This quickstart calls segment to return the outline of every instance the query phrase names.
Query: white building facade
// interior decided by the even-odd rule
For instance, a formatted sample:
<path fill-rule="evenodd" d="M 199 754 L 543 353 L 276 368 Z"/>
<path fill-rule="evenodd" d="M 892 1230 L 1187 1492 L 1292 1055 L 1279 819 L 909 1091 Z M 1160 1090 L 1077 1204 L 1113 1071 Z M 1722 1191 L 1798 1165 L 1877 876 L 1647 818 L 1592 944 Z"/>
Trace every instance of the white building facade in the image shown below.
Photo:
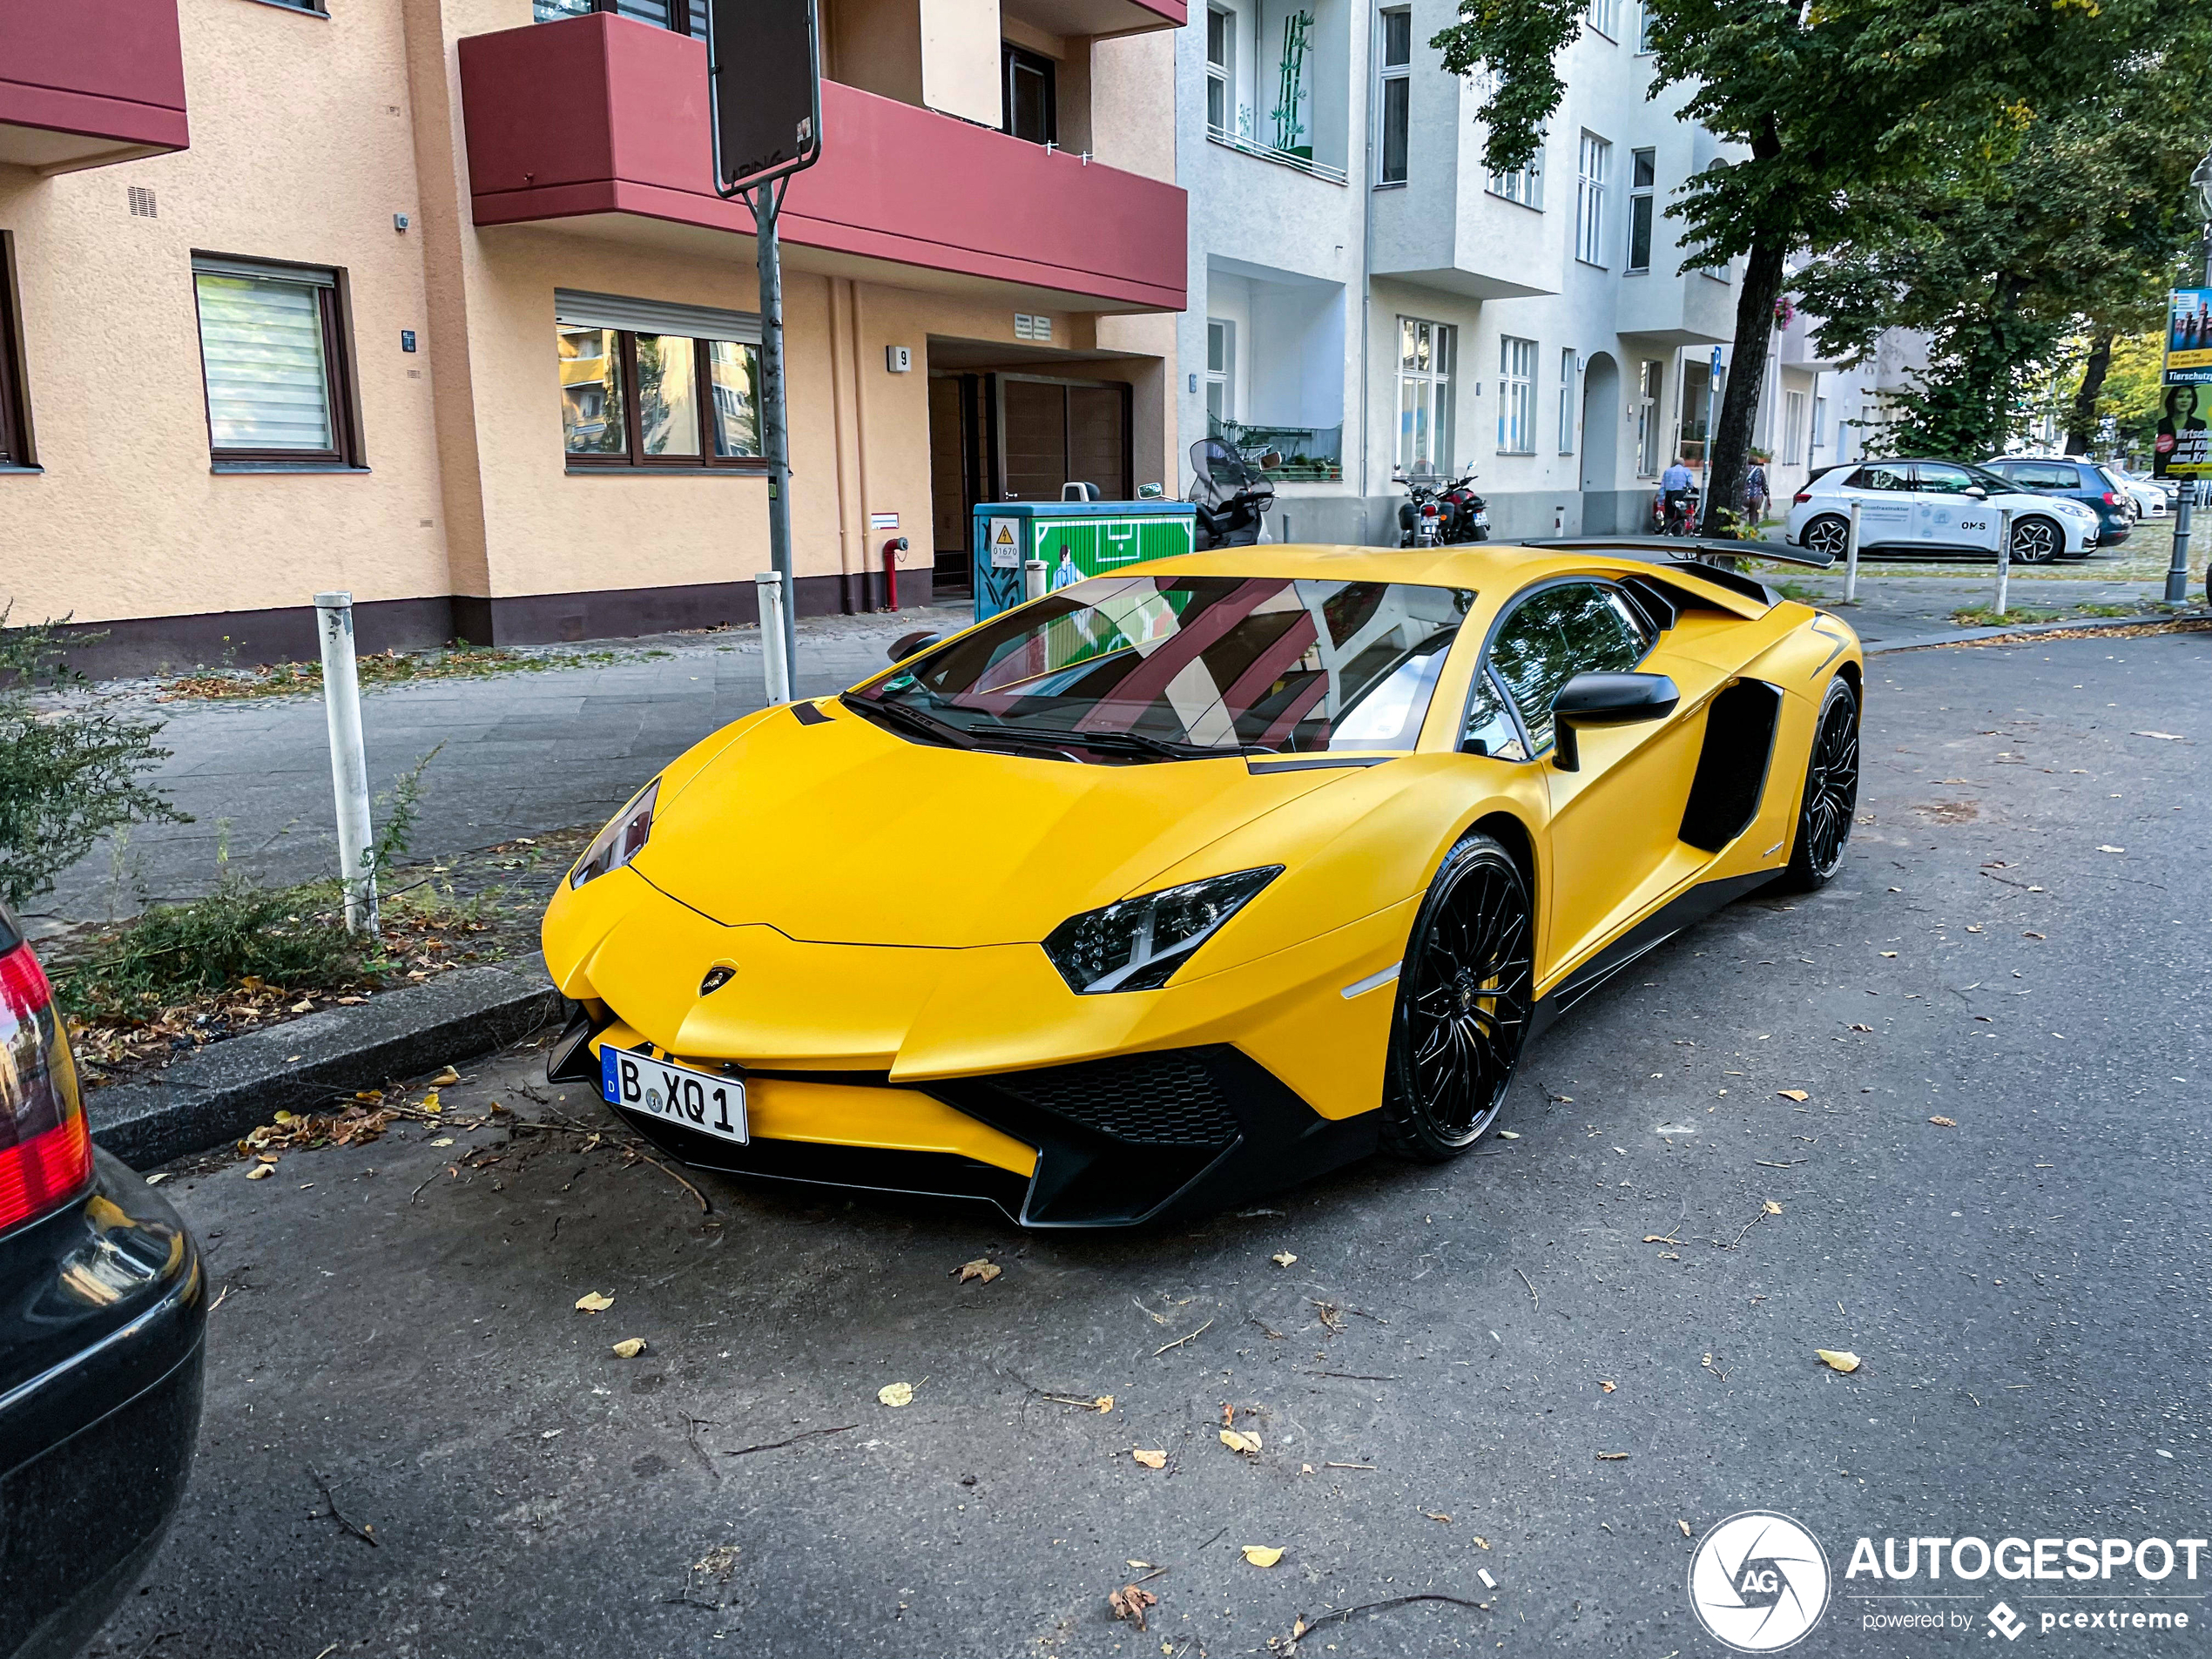
<path fill-rule="evenodd" d="M 1280 455 L 1270 539 L 1381 544 L 1395 542 L 1398 474 L 1477 477 L 1498 539 L 1642 530 L 1660 473 L 1677 453 L 1701 474 L 1735 333 L 1737 272 L 1683 272 L 1679 226 L 1664 211 L 1688 179 L 1725 153 L 1713 134 L 1681 117 L 1679 91 L 1647 100 L 1652 72 L 1638 0 L 1594 0 L 1560 64 L 1566 91 L 1530 169 L 1499 177 L 1484 166 L 1480 86 L 1445 72 L 1428 40 L 1458 17 L 1453 0 L 1210 0 L 1177 35 L 1178 180 L 1190 195 L 1190 306 L 1179 327 L 1181 447 L 1213 432 L 1250 455 Z M 1878 375 L 1817 360 L 1799 314 L 1778 318 L 1754 434 L 1782 503 L 1811 469 L 1861 455 Z"/>

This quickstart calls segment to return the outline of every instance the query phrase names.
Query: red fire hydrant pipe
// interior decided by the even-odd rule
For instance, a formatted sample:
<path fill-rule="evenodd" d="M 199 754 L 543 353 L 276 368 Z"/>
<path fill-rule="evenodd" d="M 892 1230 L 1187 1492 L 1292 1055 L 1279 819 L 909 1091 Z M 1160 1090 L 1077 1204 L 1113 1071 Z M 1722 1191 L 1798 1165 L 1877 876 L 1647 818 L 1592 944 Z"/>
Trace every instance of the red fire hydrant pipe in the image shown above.
<path fill-rule="evenodd" d="M 902 536 L 888 540 L 883 545 L 882 553 L 887 584 L 887 610 L 894 614 L 899 610 L 897 554 L 908 550 L 908 539 Z"/>

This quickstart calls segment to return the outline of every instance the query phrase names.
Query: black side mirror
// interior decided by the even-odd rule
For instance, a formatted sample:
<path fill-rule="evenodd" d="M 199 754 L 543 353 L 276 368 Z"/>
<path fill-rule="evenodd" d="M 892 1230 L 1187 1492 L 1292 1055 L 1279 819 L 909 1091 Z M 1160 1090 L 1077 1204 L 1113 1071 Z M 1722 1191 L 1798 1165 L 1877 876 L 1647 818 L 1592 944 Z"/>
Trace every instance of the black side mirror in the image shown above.
<path fill-rule="evenodd" d="M 1679 704 L 1680 691 L 1669 677 L 1657 674 L 1593 671 L 1575 675 L 1555 695 L 1552 707 L 1555 744 L 1554 763 L 1562 772 L 1580 770 L 1575 724 L 1622 724 L 1662 718 L 1671 713 Z"/>
<path fill-rule="evenodd" d="M 918 631 L 901 637 L 888 648 L 887 657 L 890 662 L 897 664 L 934 645 L 942 638 L 941 633 L 932 631 Z"/>

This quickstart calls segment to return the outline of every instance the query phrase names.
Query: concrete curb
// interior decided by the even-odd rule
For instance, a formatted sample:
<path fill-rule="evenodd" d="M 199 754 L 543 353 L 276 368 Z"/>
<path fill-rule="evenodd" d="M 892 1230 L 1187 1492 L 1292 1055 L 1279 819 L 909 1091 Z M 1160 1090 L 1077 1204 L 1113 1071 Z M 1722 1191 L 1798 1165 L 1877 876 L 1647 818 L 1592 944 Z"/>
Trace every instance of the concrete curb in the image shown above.
<path fill-rule="evenodd" d="M 2059 632 L 2095 631 L 2155 624 L 2207 621 L 2202 614 L 2159 614 L 2114 618 L 2087 618 L 2069 622 L 1955 629 L 1948 632 L 1883 642 L 1865 647 L 1869 655 L 1996 639 L 2027 638 Z"/>
<path fill-rule="evenodd" d="M 86 1097 L 94 1142 L 134 1167 L 145 1167 L 233 1140 L 281 1109 L 305 1111 L 389 1080 L 482 1055 L 519 1040 L 559 1015 L 563 999 L 542 974 L 481 968 L 453 971 L 421 984 L 381 994 L 358 1006 L 334 1007 L 270 1028 L 232 1038 L 180 1058 L 153 1079 L 96 1089 Z"/>

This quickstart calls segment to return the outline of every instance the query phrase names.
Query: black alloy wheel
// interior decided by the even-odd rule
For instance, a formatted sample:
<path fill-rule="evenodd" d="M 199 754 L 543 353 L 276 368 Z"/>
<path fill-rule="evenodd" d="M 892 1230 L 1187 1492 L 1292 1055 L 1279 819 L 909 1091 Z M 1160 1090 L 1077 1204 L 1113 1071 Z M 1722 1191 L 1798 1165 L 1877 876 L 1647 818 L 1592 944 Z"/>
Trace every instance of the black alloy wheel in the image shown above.
<path fill-rule="evenodd" d="M 2042 563 L 2056 558 L 2064 550 L 2064 536 L 2059 526 L 2052 520 L 2041 517 L 2031 517 L 2016 522 L 2013 528 L 2011 543 L 2012 562 L 2024 563 Z"/>
<path fill-rule="evenodd" d="M 1507 849 L 1489 836 L 1476 834 L 1455 846 L 1433 881 L 1413 927 L 1401 972 L 1386 1073 L 1380 1138 L 1390 1150 L 1409 1158 L 1440 1163 L 1463 1153 L 1494 1123 L 1518 1061 L 1533 1010 L 1534 917 L 1529 885 Z"/>
<path fill-rule="evenodd" d="M 1838 559 L 1844 557 L 1847 550 L 1849 530 L 1848 521 L 1834 515 L 1824 515 L 1811 521 L 1801 532 L 1801 543 L 1806 550 L 1819 553 Z"/>
<path fill-rule="evenodd" d="M 1805 784 L 1786 884 L 1797 891 L 1811 891 L 1824 885 L 1840 867 L 1855 818 L 1859 779 L 1858 701 L 1849 683 L 1839 674 L 1831 681 L 1825 692 L 1809 758 Z"/>

